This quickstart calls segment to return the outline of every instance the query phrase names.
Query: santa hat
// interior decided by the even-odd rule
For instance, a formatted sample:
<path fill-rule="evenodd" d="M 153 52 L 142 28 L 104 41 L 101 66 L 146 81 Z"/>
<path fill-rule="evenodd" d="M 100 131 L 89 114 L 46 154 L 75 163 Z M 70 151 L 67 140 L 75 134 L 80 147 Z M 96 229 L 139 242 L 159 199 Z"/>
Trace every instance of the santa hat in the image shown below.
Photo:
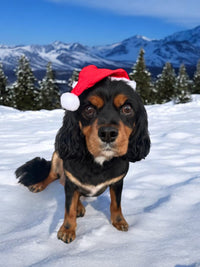
<path fill-rule="evenodd" d="M 80 105 L 79 97 L 83 92 L 89 88 L 90 88 L 103 79 L 107 77 L 111 77 L 111 79 L 118 80 L 122 80 L 124 81 L 134 89 L 135 89 L 136 85 L 135 81 L 130 81 L 129 77 L 127 73 L 124 69 L 108 70 L 110 69 L 100 69 L 93 65 L 89 65 L 89 66 L 83 68 L 79 74 L 79 77 L 78 82 L 72 90 L 73 91 L 62 94 L 61 99 L 61 106 L 65 109 L 70 111 L 74 111 L 78 109 Z"/>

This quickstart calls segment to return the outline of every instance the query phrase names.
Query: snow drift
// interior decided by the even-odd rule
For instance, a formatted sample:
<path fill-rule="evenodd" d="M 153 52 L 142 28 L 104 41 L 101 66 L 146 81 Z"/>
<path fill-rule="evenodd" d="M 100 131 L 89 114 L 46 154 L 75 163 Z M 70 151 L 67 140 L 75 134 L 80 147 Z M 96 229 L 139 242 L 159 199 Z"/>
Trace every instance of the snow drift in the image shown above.
<path fill-rule="evenodd" d="M 200 136 L 200 96 L 193 96 L 193 102 L 185 104 L 174 105 L 170 103 L 160 105 L 148 106 L 149 127 L 152 143 L 151 152 L 145 160 L 132 164 L 124 182 L 124 188 L 122 196 L 122 206 L 124 215 L 130 226 L 128 232 L 119 232 L 111 224 L 109 218 L 109 206 L 110 202 L 108 190 L 99 197 L 82 199 L 86 209 L 85 217 L 77 219 L 77 239 L 69 245 L 58 240 L 56 236 L 64 216 L 64 189 L 57 181 L 48 186 L 43 192 L 36 194 L 31 193 L 24 187 L 18 184 L 14 175 L 15 169 L 26 161 L 38 155 L 50 160 L 54 146 L 54 139 L 57 131 L 61 125 L 63 114 L 63 110 L 27 112 L 20 112 L 14 109 L 0 106 L 0 150 L 1 154 L 0 175 L 0 193 L 1 197 L 0 214 L 0 266 L 21 266 L 85 266 L 92 267 L 101 265 L 106 266 L 141 267 L 200 266 Z"/>

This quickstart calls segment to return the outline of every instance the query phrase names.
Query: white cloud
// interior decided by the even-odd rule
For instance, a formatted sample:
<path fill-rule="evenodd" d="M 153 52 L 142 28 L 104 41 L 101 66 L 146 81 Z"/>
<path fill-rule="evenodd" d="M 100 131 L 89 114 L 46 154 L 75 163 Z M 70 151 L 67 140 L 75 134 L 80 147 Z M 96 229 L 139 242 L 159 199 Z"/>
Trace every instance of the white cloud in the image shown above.
<path fill-rule="evenodd" d="M 194 24 L 200 23 L 200 0 L 139 0 L 141 1 L 135 0 L 76 0 L 50 0 L 59 3 L 64 3 L 64 2 L 93 8 L 97 8 L 106 9 L 118 14 L 125 15 L 132 15 L 149 16 L 167 19 L 169 21 L 190 26 Z"/>

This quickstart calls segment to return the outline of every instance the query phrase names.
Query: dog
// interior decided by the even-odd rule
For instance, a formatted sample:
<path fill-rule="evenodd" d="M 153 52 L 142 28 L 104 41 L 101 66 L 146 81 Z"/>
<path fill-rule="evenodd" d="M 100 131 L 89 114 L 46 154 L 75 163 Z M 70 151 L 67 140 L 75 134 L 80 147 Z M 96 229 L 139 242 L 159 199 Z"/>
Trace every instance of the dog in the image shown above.
<path fill-rule="evenodd" d="M 148 126 L 147 113 L 140 97 L 127 83 L 122 80 L 113 80 L 109 77 L 106 77 L 84 92 L 80 96 L 80 107 L 75 111 L 66 111 L 63 120 L 63 124 L 57 134 L 55 141 L 55 149 L 51 161 L 46 161 L 45 159 L 37 157 L 21 166 L 16 171 L 16 175 L 20 183 L 28 187 L 31 192 L 39 192 L 45 189 L 47 185 L 59 178 L 65 189 L 65 210 L 64 221 L 57 234 L 57 237 L 66 243 L 72 242 L 76 236 L 76 218 L 84 216 L 85 212 L 85 208 L 80 200 L 80 196 L 97 196 L 104 192 L 109 186 L 111 202 L 110 205 L 111 221 L 112 225 L 121 231 L 128 231 L 128 225 L 122 213 L 121 204 L 121 197 L 123 185 L 123 181 L 129 169 L 129 162 L 135 162 L 145 158 L 148 154 L 150 149 L 150 139 L 148 131 Z"/>

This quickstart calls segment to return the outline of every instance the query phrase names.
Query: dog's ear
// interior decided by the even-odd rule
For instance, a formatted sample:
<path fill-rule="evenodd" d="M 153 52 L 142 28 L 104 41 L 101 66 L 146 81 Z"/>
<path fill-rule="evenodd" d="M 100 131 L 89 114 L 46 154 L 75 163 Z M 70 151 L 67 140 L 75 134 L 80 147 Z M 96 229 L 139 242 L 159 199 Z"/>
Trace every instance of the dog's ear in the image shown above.
<path fill-rule="evenodd" d="M 79 123 L 77 118 L 75 112 L 66 111 L 63 121 L 63 124 L 57 134 L 55 144 L 55 150 L 57 151 L 62 160 L 76 158 L 82 157 L 85 152 L 86 148 L 85 141 L 83 136 L 80 130 Z"/>
<path fill-rule="evenodd" d="M 129 139 L 129 144 L 128 148 L 127 157 L 130 162 L 135 162 L 145 158 L 148 154 L 150 149 L 150 139 L 148 131 L 148 127 L 147 114 L 145 109 L 142 103 L 141 102 L 140 108 L 136 114 L 135 129 L 131 135 Z"/>

